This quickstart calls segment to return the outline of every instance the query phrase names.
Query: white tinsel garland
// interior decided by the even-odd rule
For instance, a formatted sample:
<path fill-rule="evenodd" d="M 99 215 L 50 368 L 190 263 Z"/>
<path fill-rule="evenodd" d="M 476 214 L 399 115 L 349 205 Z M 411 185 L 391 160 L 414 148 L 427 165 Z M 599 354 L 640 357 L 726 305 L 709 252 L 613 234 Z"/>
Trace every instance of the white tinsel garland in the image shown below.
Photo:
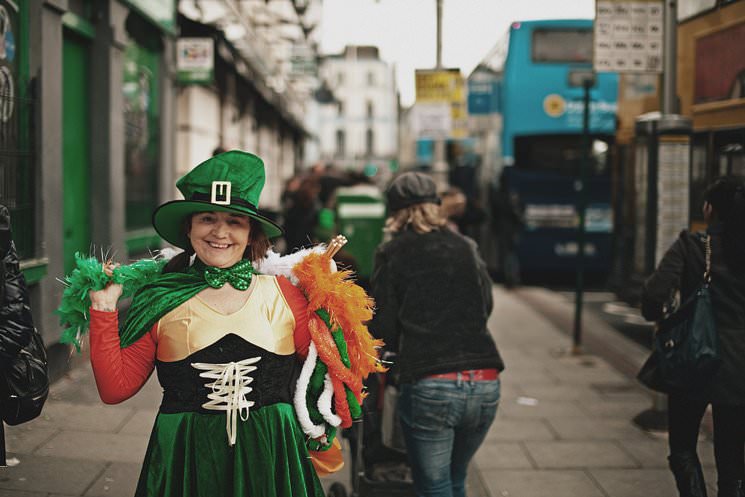
<path fill-rule="evenodd" d="M 297 416 L 302 429 L 304 433 L 312 438 L 319 438 L 325 435 L 325 427 L 322 425 L 315 425 L 311 420 L 306 401 L 306 396 L 311 376 L 315 367 L 317 360 L 317 351 L 315 346 L 312 341 L 308 351 L 308 355 L 304 363 L 299 377 L 297 381 L 295 394 L 293 399 Z"/>

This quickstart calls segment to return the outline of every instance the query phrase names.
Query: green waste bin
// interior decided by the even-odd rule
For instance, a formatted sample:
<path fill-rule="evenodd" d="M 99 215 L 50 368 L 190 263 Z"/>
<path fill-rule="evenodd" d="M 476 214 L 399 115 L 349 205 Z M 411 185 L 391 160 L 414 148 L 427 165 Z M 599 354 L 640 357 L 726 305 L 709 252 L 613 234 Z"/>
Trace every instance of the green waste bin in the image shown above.
<path fill-rule="evenodd" d="M 343 187 L 336 190 L 336 219 L 338 232 L 349 239 L 345 249 L 355 260 L 357 267 L 358 278 L 366 280 L 371 276 L 375 249 L 380 244 L 382 240 L 386 209 L 382 194 L 377 187 L 370 184 L 350 187 Z"/>

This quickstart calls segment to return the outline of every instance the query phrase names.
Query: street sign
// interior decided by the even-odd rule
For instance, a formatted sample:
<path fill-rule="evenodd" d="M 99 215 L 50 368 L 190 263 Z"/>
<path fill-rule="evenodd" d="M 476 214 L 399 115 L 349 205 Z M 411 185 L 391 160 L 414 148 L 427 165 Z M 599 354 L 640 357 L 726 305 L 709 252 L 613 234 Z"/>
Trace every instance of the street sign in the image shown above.
<path fill-rule="evenodd" d="M 596 5 L 596 16 L 594 26 L 594 69 L 599 72 L 642 73 L 661 73 L 663 60 L 663 2 L 659 0 L 597 0 Z"/>
<path fill-rule="evenodd" d="M 452 122 L 451 107 L 449 103 L 445 102 L 439 103 L 415 103 L 413 110 L 413 126 L 415 134 L 419 138 L 430 138 L 434 139 L 441 138 L 448 138 L 452 130 Z"/>
<path fill-rule="evenodd" d="M 464 138 L 468 133 L 468 113 L 466 95 L 466 83 L 458 68 L 454 69 L 434 70 L 423 70 L 417 69 L 415 73 L 416 87 L 416 106 L 424 105 L 417 118 L 426 134 L 419 134 L 420 137 Z M 449 105 L 449 119 L 445 120 L 441 114 L 441 104 Z M 447 126 L 447 134 L 442 135 L 445 126 Z"/>
<path fill-rule="evenodd" d="M 184 83 L 211 83 L 213 79 L 214 65 L 214 40 L 210 38 L 185 37 L 177 39 L 177 65 L 178 81 Z"/>
<path fill-rule="evenodd" d="M 462 83 L 459 86 L 458 81 L 462 79 L 459 69 L 431 70 L 416 69 L 415 73 L 416 93 L 416 102 L 449 102 L 462 99 L 463 88 Z"/>

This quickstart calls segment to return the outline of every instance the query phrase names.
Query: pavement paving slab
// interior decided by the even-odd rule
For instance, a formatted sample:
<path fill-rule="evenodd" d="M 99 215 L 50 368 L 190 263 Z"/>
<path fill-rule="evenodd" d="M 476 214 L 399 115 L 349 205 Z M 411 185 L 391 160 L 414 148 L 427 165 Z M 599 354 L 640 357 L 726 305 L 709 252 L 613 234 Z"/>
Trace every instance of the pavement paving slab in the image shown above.
<path fill-rule="evenodd" d="M 531 457 L 536 463 L 539 469 L 572 469 L 595 468 L 630 468 L 639 467 L 638 463 L 613 441 L 552 441 L 548 442 L 536 441 L 527 441 L 525 446 Z"/>
<path fill-rule="evenodd" d="M 585 470 L 482 470 L 482 476 L 490 496 L 497 497 L 607 497 Z"/>
<path fill-rule="evenodd" d="M 31 455 L 22 457 L 20 465 L 0 470 L 0 489 L 13 495 L 12 491 L 47 493 L 55 492 L 70 495 L 81 496 L 98 477 L 105 468 L 105 462 L 101 461 L 81 460 L 59 457 L 48 457 Z"/>
<path fill-rule="evenodd" d="M 108 465 L 100 476 L 92 485 L 85 494 L 85 497 L 132 497 L 135 491 L 140 473 L 141 467 L 141 462 L 133 463 L 114 462 Z"/>
<path fill-rule="evenodd" d="M 596 469 L 591 472 L 593 477 L 603 489 L 608 497 L 677 497 L 673 477 L 670 471 L 666 469 L 630 469 L 626 470 L 608 469 Z"/>
<path fill-rule="evenodd" d="M 557 438 L 556 434 L 544 420 L 536 419 L 521 419 L 507 418 L 498 414 L 486 437 L 486 442 L 493 442 L 537 440 L 553 440 Z"/>
<path fill-rule="evenodd" d="M 37 455 L 81 460 L 126 462 L 141 463 L 146 449 L 149 437 L 141 435 L 115 434 L 74 431 L 63 431 L 43 445 L 36 451 Z"/>

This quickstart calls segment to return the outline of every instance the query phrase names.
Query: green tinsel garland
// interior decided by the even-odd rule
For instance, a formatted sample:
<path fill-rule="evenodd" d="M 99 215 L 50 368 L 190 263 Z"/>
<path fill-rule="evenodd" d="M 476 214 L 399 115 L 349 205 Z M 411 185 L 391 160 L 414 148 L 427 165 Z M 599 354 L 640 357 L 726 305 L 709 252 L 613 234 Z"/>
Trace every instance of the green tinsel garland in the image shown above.
<path fill-rule="evenodd" d="M 62 281 L 66 287 L 63 293 L 60 305 L 55 312 L 60 318 L 60 325 L 64 328 L 59 342 L 73 344 L 78 352 L 80 351 L 80 337 L 88 332 L 89 322 L 89 311 L 90 304 L 89 291 L 102 290 L 108 283 L 112 281 L 123 286 L 122 298 L 132 297 L 142 286 L 156 279 L 167 262 L 166 258 L 143 259 L 127 265 L 121 265 L 114 269 L 112 278 L 103 273 L 103 263 L 94 257 L 84 258 L 80 253 L 75 252 L 76 268 L 67 276 Z"/>
<path fill-rule="evenodd" d="M 348 368 L 352 368 L 348 353 L 347 345 L 341 327 L 337 327 L 332 330 L 332 325 L 329 312 L 325 309 L 319 309 L 315 312 L 323 321 L 329 329 L 339 352 L 342 363 Z M 347 401 L 349 406 L 352 419 L 359 419 L 362 415 L 362 410 L 360 404 L 355 397 L 354 394 L 348 386 L 344 385 Z M 320 385 L 317 384 L 318 380 L 312 376 L 310 385 L 312 390 L 319 391 L 323 389 L 322 380 Z"/>

